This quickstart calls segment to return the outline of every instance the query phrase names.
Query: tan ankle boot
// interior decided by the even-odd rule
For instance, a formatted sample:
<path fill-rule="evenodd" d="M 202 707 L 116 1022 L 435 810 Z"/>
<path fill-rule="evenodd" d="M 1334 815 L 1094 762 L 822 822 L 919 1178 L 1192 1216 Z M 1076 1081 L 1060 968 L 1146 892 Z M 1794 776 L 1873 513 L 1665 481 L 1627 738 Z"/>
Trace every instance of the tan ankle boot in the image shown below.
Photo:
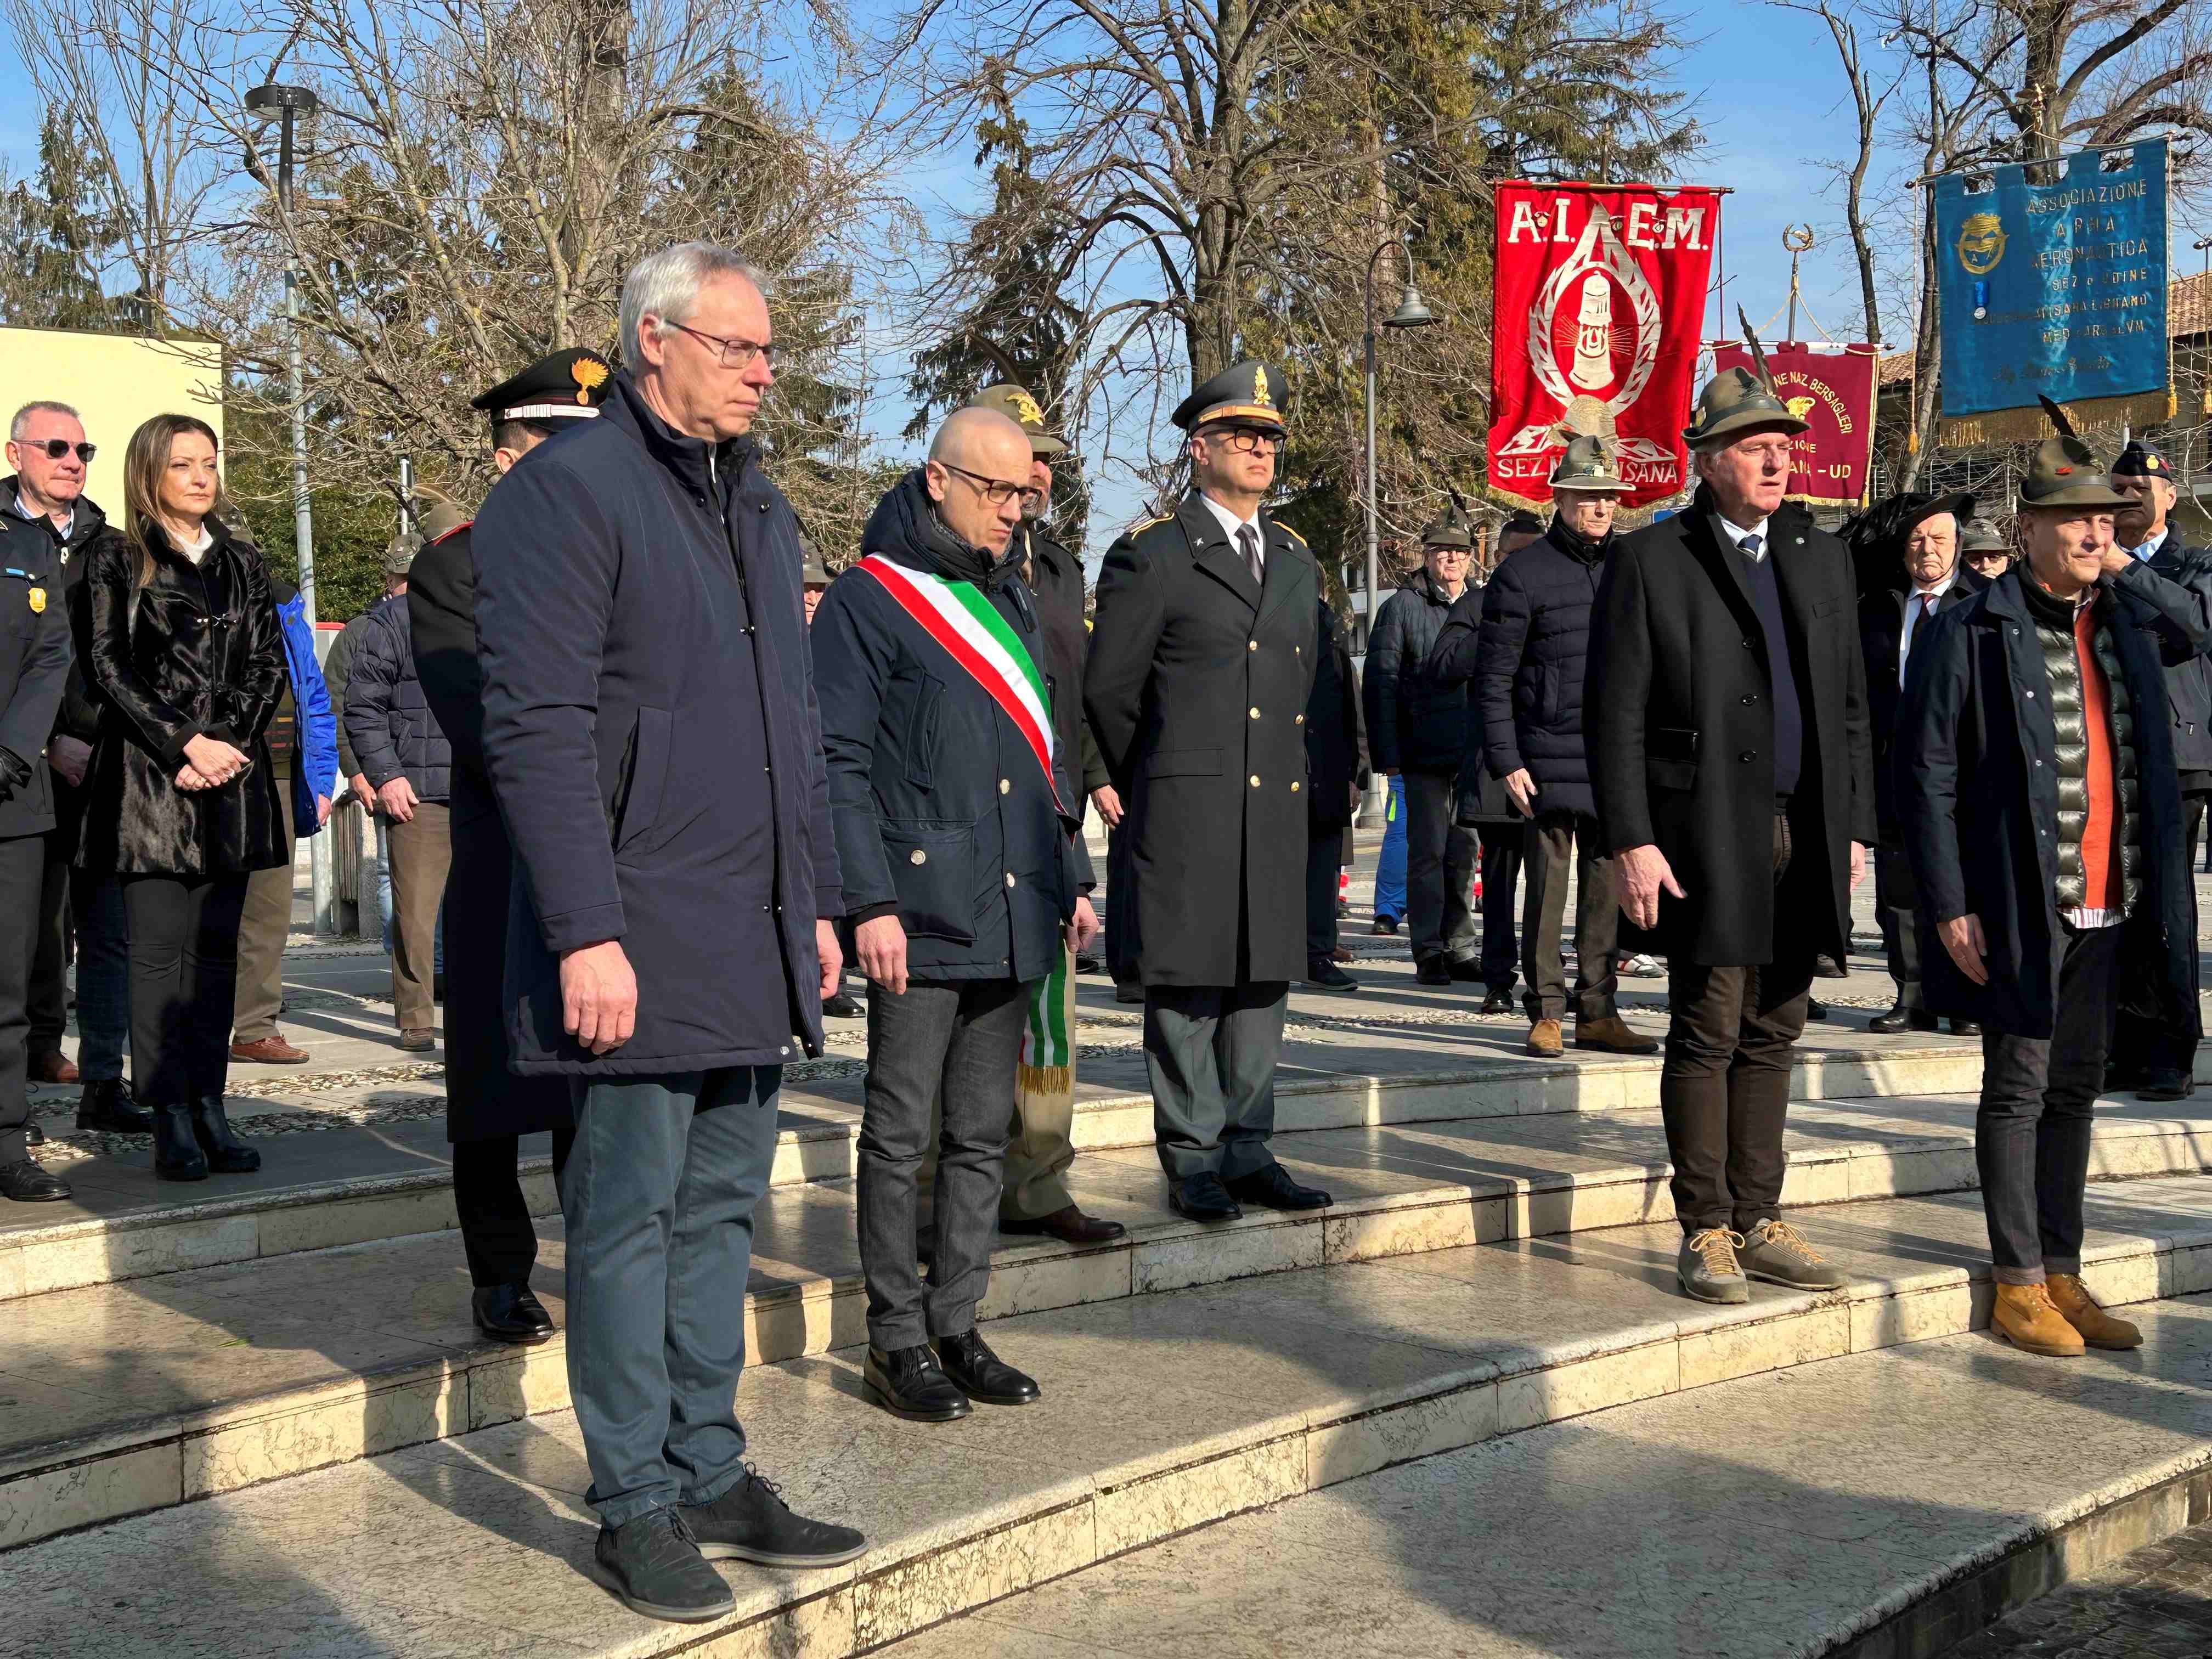
<path fill-rule="evenodd" d="M 2046 1286 L 2051 1300 L 2059 1313 L 2087 1345 L 2107 1350 L 2129 1350 L 2140 1346 L 2143 1337 L 2135 1324 L 2107 1315 L 2093 1298 L 2078 1275 L 2051 1273 Z"/>
<path fill-rule="evenodd" d="M 1656 1052 L 1660 1042 L 1637 1031 L 1617 1015 L 1595 1019 L 1577 1021 L 1574 1042 L 1576 1047 L 1619 1054 L 1641 1054 Z"/>
<path fill-rule="evenodd" d="M 1550 1018 L 1539 1018 L 1532 1026 L 1527 1042 L 1527 1052 L 1531 1055 L 1550 1058 L 1564 1056 L 1564 1045 L 1561 1021 Z"/>
<path fill-rule="evenodd" d="M 1991 1323 L 2014 1346 L 2028 1352 L 2053 1357 L 2081 1357 L 2085 1351 L 2082 1337 L 2059 1311 L 2044 1285 L 2014 1285 L 1998 1282 Z"/>

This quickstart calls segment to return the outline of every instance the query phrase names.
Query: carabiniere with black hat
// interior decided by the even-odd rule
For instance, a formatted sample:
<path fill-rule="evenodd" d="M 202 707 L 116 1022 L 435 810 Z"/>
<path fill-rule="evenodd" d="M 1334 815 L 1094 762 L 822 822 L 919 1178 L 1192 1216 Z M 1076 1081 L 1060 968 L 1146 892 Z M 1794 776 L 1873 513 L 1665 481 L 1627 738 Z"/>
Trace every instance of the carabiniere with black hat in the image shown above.
<path fill-rule="evenodd" d="M 550 1130 L 556 1172 L 573 1138 L 569 1091 L 565 1079 L 509 1073 L 502 997 L 513 855 L 484 766 L 481 670 L 477 653 L 471 520 L 450 502 L 439 501 L 421 516 L 423 543 L 408 570 L 407 608 L 422 695 L 452 745 L 450 866 L 445 911 L 447 1137 L 452 1143 L 456 1209 L 472 1282 L 471 1317 L 495 1341 L 540 1344 L 555 1334 L 553 1319 L 529 1286 L 538 1242 L 518 1175 L 519 1137 Z M 501 478 L 551 438 L 597 416 L 612 373 L 608 360 L 595 351 L 574 348 L 550 355 L 471 401 L 489 419 L 494 464 Z"/>
<path fill-rule="evenodd" d="M 1121 798 L 1137 869 L 1138 966 L 1146 990 L 1145 1043 L 1154 1100 L 1156 1141 L 1176 1209 L 1194 1220 L 1233 1219 L 1244 1202 L 1295 1211 L 1326 1206 L 1329 1194 L 1296 1182 L 1273 1155 L 1273 1079 L 1288 985 L 1305 967 L 1305 837 L 1293 830 L 1306 819 L 1304 714 L 1317 666 L 1318 574 L 1302 538 L 1264 509 L 1285 433 L 1279 372 L 1247 360 L 1206 380 L 1175 410 L 1174 422 L 1186 434 L 1194 487 L 1171 514 L 1141 524 L 1114 542 L 1100 572 L 1085 703 L 1093 735 Z"/>

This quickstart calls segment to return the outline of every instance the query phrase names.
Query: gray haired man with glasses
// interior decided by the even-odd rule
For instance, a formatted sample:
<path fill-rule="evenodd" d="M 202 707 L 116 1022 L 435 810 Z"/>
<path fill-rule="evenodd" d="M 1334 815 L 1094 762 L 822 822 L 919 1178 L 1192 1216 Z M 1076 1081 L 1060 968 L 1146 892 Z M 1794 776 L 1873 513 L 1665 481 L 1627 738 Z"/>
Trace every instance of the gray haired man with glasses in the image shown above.
<path fill-rule="evenodd" d="M 1302 538 L 1264 511 L 1284 434 L 1279 382 L 1266 364 L 1244 361 L 1204 383 L 1174 413 L 1188 438 L 1194 488 L 1172 515 L 1144 523 L 1115 542 L 1102 569 L 1085 690 L 1091 731 L 1124 805 L 1139 917 L 1137 958 L 1146 992 L 1145 1045 L 1155 1106 L 1156 1142 L 1176 1211 L 1196 1221 L 1232 1220 L 1246 1202 L 1283 1211 L 1322 1208 L 1330 1195 L 1297 1182 L 1273 1155 L 1273 1081 L 1289 983 L 1305 971 L 1306 758 L 1304 724 L 1318 662 L 1318 575 Z M 1109 903 L 1117 909 L 1132 900 L 1109 884 Z"/>
<path fill-rule="evenodd" d="M 841 957 L 830 920 L 844 913 L 801 594 L 803 556 L 793 510 L 763 472 L 751 428 L 774 379 L 768 306 L 749 266 L 728 249 L 691 242 L 647 257 L 628 274 L 620 306 L 623 360 L 599 416 L 550 441 L 493 489 L 473 529 L 485 766 L 513 837 L 519 884 L 506 972 L 514 1069 L 570 1079 L 576 1138 L 560 1183 L 566 1229 L 568 1376 L 601 1523 L 597 1574 L 630 1608 L 658 1619 L 702 1622 L 732 1612 L 734 1599 L 708 1561 L 733 1558 L 775 1567 L 834 1565 L 864 1549 L 859 1532 L 797 1516 L 744 1460 L 748 1443 L 735 1412 L 754 1209 L 769 1182 L 783 1063 L 821 1050 L 821 999 L 837 987 Z"/>

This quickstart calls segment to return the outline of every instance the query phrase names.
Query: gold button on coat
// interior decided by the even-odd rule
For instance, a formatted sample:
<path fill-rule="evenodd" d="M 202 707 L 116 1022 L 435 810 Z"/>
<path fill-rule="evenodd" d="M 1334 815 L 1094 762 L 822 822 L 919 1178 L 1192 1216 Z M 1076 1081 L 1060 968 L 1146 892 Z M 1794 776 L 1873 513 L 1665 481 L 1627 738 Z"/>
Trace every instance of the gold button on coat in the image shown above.
<path fill-rule="evenodd" d="M 1301 784 L 1295 781 L 1291 786 L 1291 793 L 1298 793 L 1301 787 Z"/>
<path fill-rule="evenodd" d="M 1248 651 L 1255 652 L 1258 649 L 1256 641 L 1248 641 Z"/>
<path fill-rule="evenodd" d="M 1249 718 L 1255 720 L 1260 719 L 1260 710 L 1255 707 L 1249 709 Z"/>
<path fill-rule="evenodd" d="M 1003 795 L 1009 794 L 1011 788 L 1010 780 L 1001 778 L 999 783 L 999 792 Z"/>
<path fill-rule="evenodd" d="M 1252 775 L 1249 778 L 1249 787 L 1260 787 L 1261 780 L 1257 775 Z"/>
<path fill-rule="evenodd" d="M 1017 884 L 1017 879 L 1015 874 L 1010 872 L 1005 875 L 1006 885 L 1009 888 L 1013 888 Z"/>
<path fill-rule="evenodd" d="M 918 848 L 912 850 L 909 854 L 909 862 L 917 866 L 924 864 L 927 861 L 927 855 L 925 850 Z"/>

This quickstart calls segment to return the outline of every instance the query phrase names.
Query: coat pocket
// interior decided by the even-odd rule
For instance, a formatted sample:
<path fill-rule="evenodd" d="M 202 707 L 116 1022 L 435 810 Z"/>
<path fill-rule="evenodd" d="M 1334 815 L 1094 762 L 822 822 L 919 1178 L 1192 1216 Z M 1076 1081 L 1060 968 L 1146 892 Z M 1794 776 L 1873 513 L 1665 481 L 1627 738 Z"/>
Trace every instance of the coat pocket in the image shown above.
<path fill-rule="evenodd" d="M 908 934 L 971 945 L 975 939 L 976 915 L 975 830 L 972 823 L 936 819 L 880 819 L 880 833 L 897 896 L 902 925 Z"/>
<path fill-rule="evenodd" d="M 623 771 L 613 814 L 612 844 L 617 855 L 634 850 L 658 823 L 669 764 L 673 722 L 667 711 L 641 705 L 624 756 Z"/>
<path fill-rule="evenodd" d="M 1221 751 L 1218 747 L 1157 751 L 1146 758 L 1145 775 L 1151 778 L 1174 776 L 1218 776 L 1222 773 Z"/>
<path fill-rule="evenodd" d="M 916 692 L 905 734 L 904 777 L 915 787 L 926 790 L 933 787 L 933 757 L 937 752 L 946 687 L 940 681 L 925 674 Z"/>

